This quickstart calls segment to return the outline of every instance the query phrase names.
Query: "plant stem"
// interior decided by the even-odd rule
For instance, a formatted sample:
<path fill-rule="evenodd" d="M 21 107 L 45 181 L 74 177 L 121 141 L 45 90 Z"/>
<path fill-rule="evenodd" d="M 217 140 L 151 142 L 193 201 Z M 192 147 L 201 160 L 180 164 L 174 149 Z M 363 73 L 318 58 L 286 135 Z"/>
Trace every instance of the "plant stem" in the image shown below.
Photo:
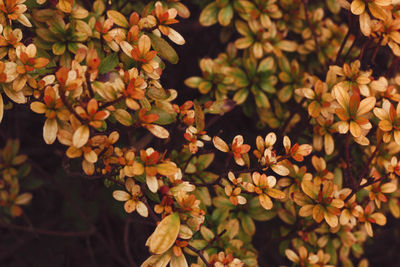
<path fill-rule="evenodd" d="M 339 61 L 339 59 L 346 43 L 349 37 L 351 32 L 350 28 L 349 28 L 346 35 L 343 40 L 342 42 L 339 50 L 335 61 L 335 65 L 337 65 Z"/>

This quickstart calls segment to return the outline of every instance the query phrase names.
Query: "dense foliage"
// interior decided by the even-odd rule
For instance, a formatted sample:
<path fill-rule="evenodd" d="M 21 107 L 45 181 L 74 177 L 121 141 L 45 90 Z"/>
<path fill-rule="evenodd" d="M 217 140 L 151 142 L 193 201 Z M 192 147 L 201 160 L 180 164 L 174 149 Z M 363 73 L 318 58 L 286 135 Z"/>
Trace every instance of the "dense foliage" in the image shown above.
<path fill-rule="evenodd" d="M 2 146 L 0 153 L 0 232 L 4 239 L 0 260 L 4 260 L 4 266 L 24 266 L 21 262 L 34 264 L 37 251 L 56 242 L 53 237 L 76 240 L 54 245 L 55 254 L 74 246 L 71 253 L 62 252 L 55 262 L 72 261 L 74 265 L 113 266 L 230 267 L 280 265 L 305 266 L 368 266 L 371 256 L 363 252 L 379 227 L 400 216 L 400 191 L 398 187 L 400 172 L 400 77 L 398 70 L 400 51 L 400 0 L 235 0 L 191 1 L 185 4 L 178 1 L 0 0 L 0 121 Z M 199 20 L 209 47 L 220 51 L 200 57 L 205 48 L 193 43 L 184 56 L 178 56 L 193 30 Z M 187 64 L 192 71 L 191 77 L 174 72 L 174 68 L 191 57 L 199 61 L 199 66 Z M 32 253 L 13 255 L 33 237 L 41 240 Z M 191 16 L 188 6 L 198 11 L 190 30 L 185 30 L 185 21 Z M 30 233 L 23 241 L 19 240 L 17 232 Z M 177 84 L 183 88 L 165 89 L 164 85 Z M 49 255 L 39 267 L 51 263 Z M 261 243 L 256 235 L 267 236 Z M 39 239 L 42 234 L 51 239 Z"/>

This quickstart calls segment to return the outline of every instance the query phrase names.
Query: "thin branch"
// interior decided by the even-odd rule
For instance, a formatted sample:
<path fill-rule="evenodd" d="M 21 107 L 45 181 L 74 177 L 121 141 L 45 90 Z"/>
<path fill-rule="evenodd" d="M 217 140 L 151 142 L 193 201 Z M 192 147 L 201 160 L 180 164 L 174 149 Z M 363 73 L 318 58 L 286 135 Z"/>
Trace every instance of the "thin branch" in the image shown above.
<path fill-rule="evenodd" d="M 66 106 L 70 113 L 72 113 L 81 123 L 82 124 L 86 124 L 86 122 L 83 118 L 79 116 L 72 106 L 69 104 L 67 99 L 66 98 L 65 94 L 65 90 L 62 85 L 61 87 L 60 85 L 60 98 L 65 107 Z"/>
<path fill-rule="evenodd" d="M 361 189 L 373 184 L 379 182 L 383 180 L 389 176 L 389 173 L 387 173 L 387 174 L 383 176 L 378 179 L 374 179 L 373 177 L 370 177 L 367 182 L 361 185 L 360 184 L 355 188 L 357 189 L 353 189 L 350 194 L 346 197 L 344 201 L 345 203 L 350 200 L 353 195 L 355 194 Z"/>
<path fill-rule="evenodd" d="M 85 75 L 86 80 L 87 88 L 88 89 L 90 98 L 93 98 L 94 97 L 94 93 L 90 79 L 90 73 L 88 72 L 86 72 Z"/>
<path fill-rule="evenodd" d="M 349 185 L 349 184 L 354 185 L 354 180 L 351 163 L 350 152 L 350 133 L 347 133 L 345 143 L 345 147 L 346 165 L 347 175 L 348 179 L 346 179 L 346 184 Z M 351 186 L 353 187 L 355 186 Z"/>
<path fill-rule="evenodd" d="M 335 64 L 336 65 L 338 64 L 340 57 L 349 37 L 351 33 L 351 29 L 349 28 L 346 35 L 343 40 L 342 42 L 339 50 L 336 57 Z"/>
<path fill-rule="evenodd" d="M 188 245 L 185 247 L 192 251 L 196 253 L 201 259 L 207 267 L 212 267 L 211 265 L 204 256 L 204 254 L 199 250 L 190 245 Z"/>
<path fill-rule="evenodd" d="M 361 174 L 359 178 L 358 183 L 358 185 L 361 180 L 367 173 L 369 169 L 369 167 L 371 163 L 377 154 L 377 153 L 379 150 L 381 146 L 382 142 L 382 140 L 380 140 L 377 145 L 373 153 L 368 160 L 368 162 L 366 164 L 364 169 Z"/>
<path fill-rule="evenodd" d="M 116 99 L 106 103 L 100 106 L 100 109 L 104 109 L 108 107 L 118 103 L 124 99 L 125 99 L 125 96 L 121 96 L 117 98 Z"/>
<path fill-rule="evenodd" d="M 382 36 L 379 40 L 377 45 L 375 49 L 371 59 L 370 62 L 374 63 L 376 57 L 380 47 L 381 47 L 381 44 L 383 40 L 383 38 Z"/>
<path fill-rule="evenodd" d="M 302 2 L 306 18 L 307 25 L 310 29 L 312 33 L 312 34 L 315 44 L 317 56 L 318 57 L 320 50 L 318 42 L 317 35 L 314 28 L 311 23 L 310 19 L 308 15 L 308 5 L 307 7 L 308 0 L 302 0 Z"/>
<path fill-rule="evenodd" d="M 209 241 L 207 245 L 202 250 L 201 248 L 201 252 L 203 252 L 213 245 L 213 244 L 216 240 L 220 239 L 220 237 L 228 230 L 224 229 L 223 231 L 216 235 L 215 235 L 213 239 Z"/>

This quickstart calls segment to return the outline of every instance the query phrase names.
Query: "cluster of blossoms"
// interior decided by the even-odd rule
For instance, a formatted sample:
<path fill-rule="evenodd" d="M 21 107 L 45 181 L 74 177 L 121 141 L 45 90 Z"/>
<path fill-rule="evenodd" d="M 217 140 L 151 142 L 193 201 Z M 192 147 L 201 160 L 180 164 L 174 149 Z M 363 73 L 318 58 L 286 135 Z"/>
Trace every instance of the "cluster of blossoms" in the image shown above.
<path fill-rule="evenodd" d="M 217 23 L 238 32 L 217 59 L 204 58 L 200 62 L 202 77 L 189 77 L 184 83 L 206 96 L 200 101 L 187 101 L 181 105 L 173 103 L 178 94 L 176 90 L 164 88 L 160 80 L 167 61 L 173 64 L 178 63 L 178 55 L 170 44 L 183 45 L 186 40 L 172 27 L 181 18 L 188 18 L 189 10 L 177 0 L 150 2 L 141 9 L 126 15 L 112 8 L 102 0 L 80 2 L 75 0 L 39 1 L 28 10 L 24 0 L 0 0 L 0 121 L 9 103 L 28 104 L 33 112 L 44 115 L 43 138 L 47 144 L 58 142 L 67 147 L 65 153 L 67 160 L 79 162 L 85 175 L 102 177 L 116 187 L 112 194 L 128 214 L 136 212 L 156 226 L 146 243 L 151 255 L 141 266 L 201 267 L 206 266 L 224 267 L 258 266 L 256 249 L 251 242 L 256 230 L 255 221 L 276 221 L 272 242 L 280 242 L 280 252 L 297 266 L 352 266 L 353 261 L 364 267 L 368 260 L 363 259 L 362 246 L 374 233 L 374 224 L 385 225 L 389 212 L 396 218 L 400 217 L 399 161 L 396 155 L 400 150 L 400 76 L 392 75 L 398 65 L 398 14 L 396 1 L 339 1 L 259 0 L 211 1 L 200 14 L 200 23 L 207 27 Z M 242 135 L 236 135 L 229 144 L 220 137 L 207 135 L 206 114 L 222 114 L 231 110 L 230 101 L 241 106 L 248 117 L 257 112 L 262 126 L 280 130 L 255 139 L 255 146 L 247 145 Z M 33 195 L 19 192 L 18 176 L 25 174 L 16 170 L 27 158 L 17 155 L 18 142 L 9 142 L 0 153 L 0 205 L 2 216 L 23 214 L 19 205 L 28 204 Z M 390 46 L 391 65 L 385 74 L 377 74 L 373 62 L 380 48 L 386 44 Z M 358 30 L 340 23 L 340 12 L 347 12 L 352 22 L 359 16 L 362 35 L 371 37 L 360 50 L 356 45 Z M 290 134 L 290 129 L 301 121 L 307 123 L 304 132 Z M 37 37 L 27 39 L 23 34 L 33 27 Z M 180 147 L 166 146 L 176 139 L 180 139 Z M 352 154 L 359 154 L 358 160 L 351 160 Z M 172 135 L 170 124 L 177 129 Z M 348 57 L 355 57 L 348 63 L 344 63 Z"/>

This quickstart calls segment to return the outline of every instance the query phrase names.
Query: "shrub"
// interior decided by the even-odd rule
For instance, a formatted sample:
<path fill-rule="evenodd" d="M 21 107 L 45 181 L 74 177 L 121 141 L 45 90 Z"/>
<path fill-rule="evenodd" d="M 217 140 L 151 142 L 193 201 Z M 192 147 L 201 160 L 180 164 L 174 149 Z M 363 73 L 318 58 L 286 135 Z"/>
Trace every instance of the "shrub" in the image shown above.
<path fill-rule="evenodd" d="M 121 265 L 137 266 L 143 249 L 131 252 L 130 224 L 151 226 L 151 232 L 139 247 L 147 246 L 149 255 L 140 266 L 200 267 L 205 266 L 263 266 L 260 255 L 264 250 L 279 251 L 280 255 L 269 255 L 276 265 L 289 264 L 296 266 L 368 266 L 368 255 L 364 255 L 364 247 L 379 226 L 385 225 L 389 216 L 400 218 L 398 179 L 400 168 L 397 154 L 400 150 L 400 80 L 398 74 L 400 34 L 399 2 L 392 0 L 369 1 L 247 0 L 219 0 L 196 3 L 203 8 L 198 18 L 201 25 L 218 31 L 219 36 L 212 36 L 218 47 L 224 47 L 217 56 L 199 59 L 198 76 L 178 77 L 193 91 L 178 98 L 183 89 L 164 89 L 164 82 L 179 60 L 175 47 L 185 45 L 185 38 L 177 31 L 179 20 L 190 17 L 189 9 L 178 0 L 154 1 L 0 0 L 0 118 L 11 116 L 7 125 L 17 124 L 19 106 L 28 106 L 32 112 L 41 115 L 43 140 L 62 156 L 63 178 L 57 179 L 32 157 L 18 154 L 19 148 L 29 154 L 30 141 L 11 139 L 9 131 L 2 129 L 2 139 L 7 141 L 0 154 L 0 228 L 41 234 L 70 237 L 85 237 L 94 266 L 98 252 L 91 251 L 90 236 L 97 236 L 110 252 L 112 258 Z M 82 197 L 71 201 L 85 226 L 83 231 L 56 231 L 45 225 L 34 228 L 27 215 L 45 206 L 34 206 L 36 195 L 48 183 L 62 187 L 61 191 L 68 197 L 67 178 L 76 176 L 83 180 L 102 180 L 101 189 L 114 199 L 103 197 L 86 207 Z M 80 204 L 93 213 L 105 203 L 107 213 L 117 205 L 119 219 L 124 225 L 122 258 L 115 244 L 108 245 L 101 232 L 102 223 L 81 211 Z M 84 196 L 89 184 L 82 187 L 73 184 L 71 191 Z M 241 115 L 228 123 L 216 123 L 233 113 Z M 268 237 L 261 246 L 253 238 L 266 232 Z M 52 195 L 38 202 L 52 202 Z M 32 115 L 26 115 L 29 120 L 39 121 Z M 233 131 L 223 128 L 229 124 L 233 127 Z"/>

